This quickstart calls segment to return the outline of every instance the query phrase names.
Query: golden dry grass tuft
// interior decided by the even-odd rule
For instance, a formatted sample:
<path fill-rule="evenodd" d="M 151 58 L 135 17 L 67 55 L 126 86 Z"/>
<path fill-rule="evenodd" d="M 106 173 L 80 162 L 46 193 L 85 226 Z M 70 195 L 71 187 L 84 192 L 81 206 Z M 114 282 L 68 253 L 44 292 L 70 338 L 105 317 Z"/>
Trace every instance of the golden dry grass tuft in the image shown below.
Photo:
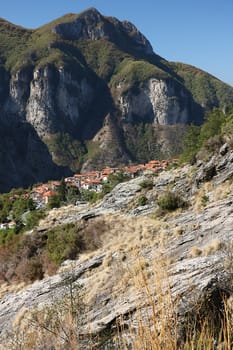
<path fill-rule="evenodd" d="M 196 246 L 192 247 L 192 248 L 189 253 L 189 257 L 192 258 L 198 257 L 198 256 L 202 255 L 202 249 Z"/>
<path fill-rule="evenodd" d="M 203 255 L 207 256 L 213 254 L 218 251 L 224 248 L 224 244 L 221 240 L 217 239 L 213 239 L 215 240 L 212 240 L 209 244 L 204 247 L 203 248 Z"/>

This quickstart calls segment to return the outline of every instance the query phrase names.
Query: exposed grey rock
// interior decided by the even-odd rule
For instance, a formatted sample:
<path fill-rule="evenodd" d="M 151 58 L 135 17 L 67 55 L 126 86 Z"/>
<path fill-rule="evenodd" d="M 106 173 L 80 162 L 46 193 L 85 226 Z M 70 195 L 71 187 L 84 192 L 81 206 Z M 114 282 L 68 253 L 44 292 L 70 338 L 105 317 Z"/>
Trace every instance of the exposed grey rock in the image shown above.
<path fill-rule="evenodd" d="M 220 149 L 219 154 L 220 152 L 220 155 L 224 156 L 228 151 L 229 147 L 227 143 L 225 143 Z"/>
<path fill-rule="evenodd" d="M 123 118 L 128 122 L 132 122 L 136 118 L 142 121 L 148 122 L 152 122 L 155 124 L 165 125 L 180 124 L 188 124 L 190 115 L 189 110 L 189 97 L 187 91 L 171 80 L 160 80 L 155 78 L 151 78 L 145 83 L 143 87 L 139 89 L 139 93 L 136 95 L 131 93 L 130 90 L 128 94 L 124 94 L 119 97 L 119 107 L 122 113 Z M 119 84 L 119 91 L 123 87 Z"/>
<path fill-rule="evenodd" d="M 162 254 L 169 257 L 172 262 L 169 268 L 169 282 L 173 298 L 180 297 L 179 312 L 180 316 L 185 314 L 190 306 L 190 301 L 193 295 L 200 299 L 206 289 L 216 285 L 213 281 L 221 280 L 231 292 L 231 288 L 227 279 L 230 272 L 225 270 L 225 260 L 227 256 L 227 247 L 233 240 L 232 226 L 233 222 L 233 194 L 223 199 L 209 204 L 198 212 L 191 208 L 167 219 L 166 224 L 168 235 Z M 72 272 L 64 275 L 59 274 L 45 279 L 32 285 L 17 293 L 6 294 L 0 303 L 0 320 L 2 328 L 1 339 L 6 331 L 10 331 L 12 322 L 22 307 L 32 309 L 38 305 L 42 307 L 49 304 L 51 298 L 60 298 L 64 295 L 63 280 L 72 277 L 75 282 L 83 284 L 84 288 L 91 289 L 96 269 L 101 266 L 105 257 L 109 255 L 109 251 L 105 252 L 95 256 L 84 263 L 69 261 L 63 264 L 60 271 L 66 271 L 72 265 Z M 142 315 L 148 316 L 151 311 L 146 301 L 139 304 L 140 295 L 133 293 L 129 290 L 125 290 L 123 295 L 117 295 L 113 298 L 104 284 L 99 290 L 91 308 L 86 314 L 86 325 L 82 330 L 83 334 L 88 333 L 90 329 L 96 334 L 112 327 L 116 321 L 118 317 L 123 318 L 126 323 L 136 322 L 136 310 L 140 306 Z M 91 207 L 82 205 L 73 208 L 78 211 L 67 216 L 63 223 L 67 220 L 74 221 L 82 219 L 92 219 L 98 216 L 113 213 L 125 213 L 129 216 L 149 215 L 157 203 L 151 203 L 150 205 L 132 210 L 128 210 L 128 206 L 141 189 L 140 183 L 146 178 L 142 176 L 116 186 L 114 190 L 104 198 L 102 203 Z M 173 184 L 176 191 L 187 191 L 188 185 L 192 187 L 190 180 L 191 174 L 195 179 L 195 168 L 187 166 L 182 169 L 175 169 L 163 172 L 154 178 L 154 188 L 147 193 L 156 191 L 161 192 Z M 153 261 L 157 245 L 156 241 L 150 245 L 141 249 L 140 254 L 147 261 Z M 121 263 L 124 270 L 124 263 L 119 250 L 111 252 L 112 264 L 116 264 L 117 269 Z M 133 263 L 132 256 L 128 262 L 126 259 L 126 268 Z M 196 246 L 200 252 L 196 255 L 192 252 Z M 177 227 L 180 231 L 180 235 L 173 235 Z M 219 170 L 216 178 L 221 175 Z M 114 274 L 108 280 L 114 279 Z M 189 191 L 189 196 L 193 195 Z"/>
<path fill-rule="evenodd" d="M 124 30 L 129 36 L 129 37 L 133 39 L 134 43 L 136 44 L 136 48 L 140 51 L 144 51 L 147 54 L 153 54 L 153 49 L 150 43 L 146 38 L 131 22 L 127 21 L 122 21 L 122 26 Z"/>
<path fill-rule="evenodd" d="M 194 257 L 190 256 L 190 251 L 194 246 L 198 246 L 203 252 L 216 239 L 226 244 L 233 239 L 232 228 L 233 209 L 232 205 L 233 201 L 232 195 L 230 198 L 217 202 L 206 207 L 204 211 L 196 215 L 191 211 L 184 212 L 177 218 L 171 219 L 170 225 L 181 225 L 185 228 L 183 234 L 177 238 L 171 238 L 164 253 L 170 255 L 175 261 L 170 268 L 170 285 L 174 298 L 177 296 L 181 297 L 180 312 L 186 311 L 191 297 L 190 293 L 201 296 L 206 287 L 210 284 L 213 279 L 225 276 L 224 265 L 224 251 L 220 248 L 210 253 L 210 255 L 203 255 Z M 32 308 L 38 305 L 48 305 L 50 300 L 56 298 L 62 298 L 65 289 L 62 286 L 64 281 L 60 274 L 35 283 L 31 286 L 22 291 L 15 294 L 6 295 L 0 302 L 0 319 L 2 332 L 1 337 L 3 337 L 5 331 L 11 329 L 11 323 L 21 308 Z M 124 317 L 126 322 L 130 322 L 136 309 L 138 308 L 138 295 L 125 292 L 124 298 L 120 295 L 114 298 L 107 294 L 103 285 L 103 290 L 98 292 L 98 297 L 92 309 L 86 315 L 88 321 L 86 328 L 84 327 L 83 331 L 88 333 L 91 328 L 94 333 L 101 332 L 115 322 L 118 317 Z M 106 254 L 103 254 L 95 257 L 86 263 L 79 265 L 78 262 L 73 265 L 72 274 L 72 278 L 79 283 L 84 284 L 85 288 L 91 288 L 91 277 L 90 272 L 87 277 L 82 278 L 86 270 L 90 271 L 101 264 Z M 148 260 L 155 248 L 151 247 L 141 252 Z M 150 311 L 145 301 L 145 305 L 141 304 L 140 306 L 147 316 Z M 117 252 L 113 256 L 115 260 L 119 254 Z M 68 272 L 65 278 L 69 278 Z"/>
<path fill-rule="evenodd" d="M 10 294 L 4 297 L 0 302 L 0 322 L 1 326 L 0 333 L 0 339 L 4 339 L 4 333 L 10 330 L 12 325 L 11 324 L 15 317 L 22 307 L 27 308 L 33 308 L 39 305 L 48 305 L 58 299 L 58 300 L 64 297 L 65 293 L 67 292 L 65 288 L 66 282 L 71 278 L 74 283 L 78 281 L 79 282 L 82 275 L 87 271 L 95 268 L 101 265 L 106 254 L 102 254 L 97 256 L 83 264 L 72 263 L 72 272 L 66 272 L 49 277 L 46 278 L 41 281 L 37 282 L 20 292 L 15 294 Z"/>
<path fill-rule="evenodd" d="M 100 207 L 106 209 L 117 210 L 124 209 L 128 204 L 134 197 L 137 192 L 141 190 L 140 182 L 141 183 L 146 178 L 142 177 L 140 177 L 131 180 L 127 182 L 118 184 L 113 190 L 113 191 L 105 196 L 102 203 L 101 203 Z"/>
<path fill-rule="evenodd" d="M 120 21 L 115 18 L 102 16 L 95 8 L 92 8 L 86 11 L 85 11 L 72 20 L 71 21 L 69 17 L 66 22 L 57 25 L 53 27 L 52 31 L 57 34 L 68 40 L 76 40 L 85 39 L 96 40 L 107 39 L 119 45 L 123 44 L 119 39 L 119 33 L 123 31 L 126 37 L 136 50 L 141 51 L 147 54 L 153 54 L 153 50 L 151 45 L 142 33 L 131 23 L 127 21 Z"/>
<path fill-rule="evenodd" d="M 213 178 L 215 185 L 220 185 L 219 184 L 224 182 L 229 179 L 233 176 L 233 152 L 231 152 L 227 151 L 223 156 L 219 153 L 218 157 L 217 155 L 212 156 L 212 157 L 207 164 L 202 163 L 204 164 L 199 168 L 195 177 L 197 184 L 204 181 L 208 181 L 212 178 Z"/>
<path fill-rule="evenodd" d="M 53 168 L 57 165 L 67 165 L 72 172 L 99 169 L 109 166 L 120 166 L 134 162 L 144 161 L 144 149 L 150 148 L 148 157 L 169 156 L 180 151 L 186 123 L 201 123 L 204 110 L 202 100 L 191 94 L 193 88 L 187 89 L 186 74 L 182 75 L 181 65 L 168 62 L 154 53 L 150 43 L 145 37 L 132 23 L 101 15 L 96 9 L 92 8 L 79 14 L 68 14 L 44 27 L 33 31 L 17 27 L 2 20 L 4 41 L 14 36 L 16 32 L 19 38 L 20 56 L 16 46 L 5 52 L 5 44 L 1 49 L 1 57 L 7 57 L 6 62 L 1 59 L 0 76 L 0 108 L 1 132 L 11 140 L 12 128 L 15 134 L 25 123 L 29 123 L 34 131 L 31 135 L 32 143 L 36 144 L 39 139 L 48 146 L 47 151 L 52 157 L 50 166 L 44 166 L 45 175 L 33 164 L 48 164 L 48 155 L 39 148 L 37 152 L 33 152 L 34 161 L 28 161 L 28 148 L 23 141 L 23 148 L 2 141 L 1 174 L 8 186 L 0 185 L 0 191 L 7 191 L 10 187 L 27 186 L 39 181 L 46 181 L 49 173 L 50 180 L 54 178 Z M 137 122 L 148 123 L 147 130 L 151 129 L 155 137 L 147 145 L 147 133 L 141 135 L 143 152 L 140 156 L 136 146 L 136 136 L 139 130 Z M 222 98 L 216 94 L 216 98 L 208 107 L 220 106 L 232 98 L 231 88 L 223 84 L 226 97 L 223 102 Z M 71 153 L 56 144 L 59 136 L 69 143 L 77 145 Z M 22 155 L 28 175 L 21 171 L 16 161 Z M 148 66 L 149 76 L 145 80 L 141 70 L 141 64 Z M 210 79 L 211 90 L 216 91 L 218 83 Z M 132 76 L 132 81 L 125 75 L 131 69 L 136 72 Z M 102 65 L 102 51 L 106 49 L 106 62 Z M 88 152 L 93 141 L 96 147 L 95 152 Z M 65 177 L 67 169 L 60 168 L 61 173 Z M 13 150 L 14 155 L 5 155 L 9 149 Z M 119 52 L 111 61 L 111 53 Z M 200 89 L 204 92 L 205 86 L 201 84 Z M 42 40 L 44 34 L 48 40 Z M 10 175 L 13 179 L 5 180 Z M 25 134 L 19 137 L 25 139 Z M 40 177 L 35 174 L 40 171 Z"/>
<path fill-rule="evenodd" d="M 209 161 L 208 163 L 203 165 L 197 173 L 196 178 L 196 182 L 198 183 L 208 181 L 212 179 L 216 174 L 216 166 L 217 160 L 216 156 L 213 156 Z"/>
<path fill-rule="evenodd" d="M 93 90 L 85 77 L 79 81 L 75 79 L 61 66 L 58 71 L 55 67 L 48 66 L 41 68 L 36 68 L 33 73 L 33 78 L 30 87 L 30 94 L 27 105 L 26 112 L 26 119 L 35 129 L 40 136 L 52 133 L 68 131 L 70 127 L 75 127 L 80 117 L 80 112 L 88 108 L 93 99 Z"/>

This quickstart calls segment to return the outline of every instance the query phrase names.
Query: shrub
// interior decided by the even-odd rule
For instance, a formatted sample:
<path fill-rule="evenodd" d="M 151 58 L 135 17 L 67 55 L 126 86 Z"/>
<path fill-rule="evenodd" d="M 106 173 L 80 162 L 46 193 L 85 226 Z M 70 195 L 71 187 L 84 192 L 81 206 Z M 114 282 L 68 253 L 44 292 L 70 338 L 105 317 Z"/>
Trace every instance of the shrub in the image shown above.
<path fill-rule="evenodd" d="M 80 252 L 84 249 L 84 244 L 83 237 L 78 226 L 74 224 L 67 224 L 60 226 L 56 227 L 48 232 L 48 236 L 46 246 L 46 250 L 50 259 L 58 265 L 60 265 L 64 260 L 69 259 L 75 259 Z"/>
<path fill-rule="evenodd" d="M 51 196 L 49 199 L 47 206 L 48 209 L 57 208 L 59 208 L 61 205 L 61 199 L 60 195 L 56 194 L 56 195 Z"/>
<path fill-rule="evenodd" d="M 194 246 L 189 253 L 189 257 L 192 258 L 198 257 L 198 256 L 202 255 L 202 249 L 198 248 L 200 247 Z"/>
<path fill-rule="evenodd" d="M 147 189 L 149 190 L 153 188 L 153 181 L 148 179 L 143 181 L 140 183 L 140 185 L 143 189 Z"/>
<path fill-rule="evenodd" d="M 209 139 L 205 141 L 203 146 L 204 146 L 205 149 L 210 152 L 214 152 L 219 151 L 219 149 L 223 144 L 223 139 L 221 135 L 216 135 L 209 138 Z"/>
<path fill-rule="evenodd" d="M 31 229 L 38 225 L 39 221 L 45 217 L 45 215 L 46 215 L 44 210 L 35 210 L 30 212 L 29 212 L 26 217 L 26 229 Z"/>
<path fill-rule="evenodd" d="M 95 203 L 98 199 L 99 198 L 98 193 L 92 190 L 82 190 L 81 193 L 81 198 L 80 198 L 82 201 L 86 201 L 91 203 Z"/>
<path fill-rule="evenodd" d="M 204 208 L 208 203 L 209 201 L 209 197 L 207 195 L 203 195 L 201 199 L 201 203 Z"/>
<path fill-rule="evenodd" d="M 44 277 L 44 273 L 42 264 L 39 258 L 37 257 L 33 257 L 35 258 L 29 259 L 29 260 L 25 258 L 24 260 L 20 261 L 20 263 L 16 268 L 16 269 L 15 273 L 19 280 L 30 281 L 40 280 Z"/>
<path fill-rule="evenodd" d="M 148 202 L 148 200 L 146 196 L 142 196 L 138 198 L 138 206 L 145 206 Z"/>
<path fill-rule="evenodd" d="M 186 206 L 186 202 L 185 201 L 181 196 L 180 194 L 174 192 L 168 191 L 166 192 L 158 198 L 157 203 L 161 209 L 168 211 L 172 211 L 178 209 L 178 208 L 182 208 Z"/>

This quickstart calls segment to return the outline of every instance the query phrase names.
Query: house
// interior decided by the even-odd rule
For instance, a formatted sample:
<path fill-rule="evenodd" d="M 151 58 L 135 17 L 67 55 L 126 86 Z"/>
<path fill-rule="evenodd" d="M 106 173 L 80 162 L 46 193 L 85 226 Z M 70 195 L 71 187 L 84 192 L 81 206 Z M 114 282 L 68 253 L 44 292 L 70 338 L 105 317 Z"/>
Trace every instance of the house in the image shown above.
<path fill-rule="evenodd" d="M 17 224 L 13 221 L 10 221 L 8 224 L 8 228 L 11 229 L 13 229 L 16 225 Z"/>
<path fill-rule="evenodd" d="M 55 195 L 57 194 L 57 192 L 52 190 L 50 190 L 42 194 L 44 204 L 48 204 L 50 198 Z"/>
<path fill-rule="evenodd" d="M 102 183 L 101 179 L 88 179 L 84 180 L 81 184 L 81 189 L 87 190 L 91 190 L 97 192 L 101 192 L 102 190 Z"/>
<path fill-rule="evenodd" d="M 16 223 L 13 221 L 6 223 L 0 223 L 0 228 L 1 230 L 12 229 L 16 226 Z"/>
<path fill-rule="evenodd" d="M 0 229 L 3 230 L 4 230 L 8 228 L 8 224 L 6 223 L 0 223 Z"/>

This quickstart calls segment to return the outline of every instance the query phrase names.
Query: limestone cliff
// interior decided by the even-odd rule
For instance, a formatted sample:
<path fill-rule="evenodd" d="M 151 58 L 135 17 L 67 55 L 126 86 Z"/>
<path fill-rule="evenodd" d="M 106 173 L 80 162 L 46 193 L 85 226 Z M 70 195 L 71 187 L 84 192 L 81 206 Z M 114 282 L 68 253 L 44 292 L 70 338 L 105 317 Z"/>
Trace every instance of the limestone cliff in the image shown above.
<path fill-rule="evenodd" d="M 119 107 L 121 111 L 123 119 L 127 122 L 139 121 L 162 125 L 183 124 L 189 124 L 191 117 L 190 102 L 190 96 L 187 91 L 173 80 L 159 80 L 155 78 L 150 78 L 136 94 L 131 90 L 126 94 L 120 94 L 118 101 Z"/>

